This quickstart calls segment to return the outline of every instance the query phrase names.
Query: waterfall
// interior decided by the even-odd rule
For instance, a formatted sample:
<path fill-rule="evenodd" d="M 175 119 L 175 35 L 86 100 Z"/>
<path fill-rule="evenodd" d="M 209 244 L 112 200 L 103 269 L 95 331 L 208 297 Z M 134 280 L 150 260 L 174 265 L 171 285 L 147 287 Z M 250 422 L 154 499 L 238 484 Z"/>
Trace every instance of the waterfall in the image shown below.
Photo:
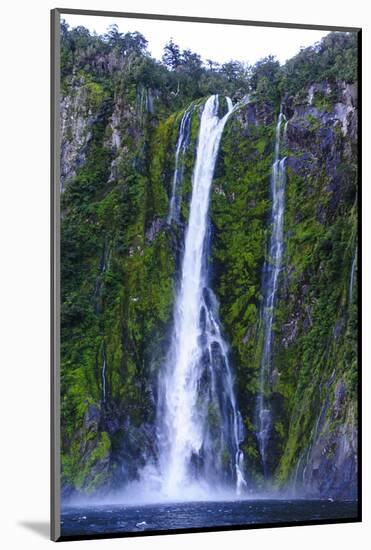
<path fill-rule="evenodd" d="M 353 302 L 352 301 L 354 284 L 354 279 L 357 266 L 357 248 L 356 246 L 354 257 L 352 262 L 350 278 L 349 289 L 349 303 Z"/>
<path fill-rule="evenodd" d="M 283 235 L 285 188 L 285 180 L 286 174 L 285 165 L 286 157 L 280 159 L 280 148 L 281 126 L 285 116 L 280 112 L 276 128 L 276 134 L 274 160 L 272 168 L 271 183 L 272 204 L 271 221 L 271 234 L 269 243 L 268 258 L 265 263 L 263 273 L 263 304 L 262 313 L 263 335 L 263 347 L 260 371 L 260 388 L 256 408 L 257 437 L 264 473 L 264 478 L 268 477 L 269 472 L 268 463 L 268 445 L 271 433 L 272 423 L 272 413 L 269 401 L 269 395 L 272 361 L 273 332 L 274 310 L 278 286 L 278 279 L 282 264 L 283 248 Z"/>
<path fill-rule="evenodd" d="M 192 105 L 186 109 L 181 120 L 177 142 L 175 158 L 175 166 L 172 184 L 172 194 L 170 202 L 170 207 L 167 222 L 169 225 L 174 220 L 179 222 L 180 204 L 180 185 L 182 181 L 184 168 L 184 156 L 189 143 L 192 115 L 194 107 Z"/>
<path fill-rule="evenodd" d="M 102 402 L 105 403 L 106 401 L 106 357 L 104 352 L 103 351 L 103 355 L 102 374 Z"/>
<path fill-rule="evenodd" d="M 222 118 L 218 117 L 219 103 L 217 95 L 213 95 L 205 103 L 201 118 L 195 165 L 193 175 L 189 218 L 185 236 L 184 253 L 179 284 L 174 307 L 174 319 L 170 349 L 159 375 L 157 416 L 157 436 L 159 452 L 159 466 L 163 492 L 167 497 L 184 499 L 187 494 L 191 496 L 202 494 L 207 497 L 213 489 L 235 485 L 238 495 L 246 485 L 243 473 L 243 454 L 239 446 L 244 436 L 241 416 L 237 408 L 233 385 L 233 379 L 228 358 L 228 347 L 223 337 L 218 312 L 219 305 L 215 295 L 208 285 L 209 228 L 208 213 L 211 186 L 222 132 L 228 119 L 237 106 L 233 107 L 231 100 L 227 99 L 228 111 Z M 186 113 L 182 121 L 176 154 L 178 159 L 186 132 Z"/>

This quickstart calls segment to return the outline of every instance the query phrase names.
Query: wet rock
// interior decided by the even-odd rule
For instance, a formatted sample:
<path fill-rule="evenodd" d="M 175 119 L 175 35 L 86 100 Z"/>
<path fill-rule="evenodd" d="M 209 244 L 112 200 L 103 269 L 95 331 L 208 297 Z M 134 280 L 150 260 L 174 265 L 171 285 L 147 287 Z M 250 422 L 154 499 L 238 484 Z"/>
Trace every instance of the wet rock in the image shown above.
<path fill-rule="evenodd" d="M 101 412 L 98 406 L 94 404 L 89 407 L 85 415 L 84 422 L 84 427 L 87 431 L 92 430 L 97 430 L 101 419 Z"/>
<path fill-rule="evenodd" d="M 288 322 L 282 325 L 281 340 L 282 345 L 286 349 L 295 342 L 299 331 L 299 315 L 291 318 Z"/>
<path fill-rule="evenodd" d="M 146 233 L 145 237 L 146 239 L 146 243 L 149 244 L 153 241 L 161 230 L 166 226 L 166 222 L 163 219 L 159 218 L 155 218 L 152 222 L 149 228 Z"/>
<path fill-rule="evenodd" d="M 61 191 L 63 191 L 67 182 L 76 175 L 77 169 L 83 165 L 85 161 L 87 148 L 91 135 L 91 129 L 95 119 L 95 116 L 89 108 L 87 100 L 87 91 L 82 82 L 77 81 L 73 88 L 71 94 L 62 98 L 60 107 L 61 119 L 61 146 L 60 169 Z"/>
<path fill-rule="evenodd" d="M 281 373 L 276 369 L 274 369 L 271 374 L 271 383 L 273 387 L 279 382 L 279 377 L 280 379 Z"/>
<path fill-rule="evenodd" d="M 343 381 L 339 379 L 334 392 L 334 402 L 330 409 L 328 404 L 327 408 L 322 410 L 322 418 L 319 423 L 314 439 L 311 444 L 306 460 L 306 464 L 302 471 L 303 490 L 308 497 L 316 498 L 353 499 L 357 498 L 357 470 L 358 466 L 357 455 L 357 432 L 353 405 L 346 404 L 346 387 Z M 332 410 L 329 416 L 328 410 Z"/>
<path fill-rule="evenodd" d="M 334 416 L 337 417 L 341 411 L 342 407 L 343 406 L 346 394 L 346 387 L 343 381 L 340 380 L 337 384 L 335 389 L 333 406 Z"/>
<path fill-rule="evenodd" d="M 338 319 L 333 330 L 333 335 L 335 339 L 338 339 L 340 336 L 343 330 L 344 326 L 344 322 L 343 318 L 339 319 Z"/>

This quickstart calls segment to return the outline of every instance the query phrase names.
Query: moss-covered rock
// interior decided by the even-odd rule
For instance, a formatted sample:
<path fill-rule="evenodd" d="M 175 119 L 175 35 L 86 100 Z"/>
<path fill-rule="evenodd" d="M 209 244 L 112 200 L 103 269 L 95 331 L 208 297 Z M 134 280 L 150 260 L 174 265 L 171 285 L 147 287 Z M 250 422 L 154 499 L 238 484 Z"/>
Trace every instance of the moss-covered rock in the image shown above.
<path fill-rule="evenodd" d="M 295 487 L 312 495 L 354 496 L 357 464 L 357 300 L 356 254 L 357 244 L 356 175 L 357 159 L 357 89 L 353 77 L 336 81 L 328 67 L 322 69 L 326 78 L 313 81 L 300 53 L 293 63 L 302 82 L 300 90 L 285 69 L 273 62 L 271 80 L 258 75 L 267 68 L 262 63 L 244 87 L 229 75 L 202 73 L 198 80 L 189 73 L 172 73 L 136 49 L 123 57 L 117 45 L 109 53 L 96 38 L 65 35 L 62 50 L 62 221 L 61 388 L 62 482 L 67 494 L 77 491 L 88 494 L 107 490 L 134 479 L 149 458 L 156 460 L 157 450 L 154 428 L 158 374 L 168 348 L 175 289 L 179 276 L 192 187 L 192 177 L 200 119 L 206 93 L 217 92 L 243 97 L 250 86 L 250 102 L 235 112 L 228 121 L 223 134 L 212 189 L 210 209 L 212 287 L 220 304 L 220 317 L 230 349 L 237 398 L 245 430 L 242 446 L 249 485 L 264 486 L 263 471 L 256 436 L 257 424 L 255 416 L 263 341 L 262 308 L 262 271 L 269 241 L 270 185 L 277 117 L 281 106 L 289 123 L 281 152 L 286 158 L 286 196 L 284 226 L 284 256 L 274 320 L 274 338 L 270 401 L 273 418 L 269 463 L 273 483 L 280 488 Z M 179 127 L 184 110 L 193 104 L 189 143 L 184 155 L 180 219 L 167 224 Z M 212 409 L 208 414 L 211 427 L 219 420 Z M 348 57 L 353 52 L 350 42 L 344 39 Z M 72 54 L 68 47 L 68 40 L 76 41 Z M 225 111 L 226 99 L 220 101 L 221 113 Z M 230 461 L 226 451 L 221 460 Z"/>

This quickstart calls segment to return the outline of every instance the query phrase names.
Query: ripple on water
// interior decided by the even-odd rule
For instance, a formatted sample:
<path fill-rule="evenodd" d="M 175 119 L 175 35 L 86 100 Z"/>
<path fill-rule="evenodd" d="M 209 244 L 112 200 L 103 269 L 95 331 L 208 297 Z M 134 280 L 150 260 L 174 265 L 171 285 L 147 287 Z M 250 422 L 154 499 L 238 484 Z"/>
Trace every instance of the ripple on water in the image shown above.
<path fill-rule="evenodd" d="M 357 502 L 306 501 L 302 500 L 291 501 L 277 500 L 255 500 L 257 501 L 219 502 L 193 502 L 145 505 L 141 507 L 120 505 L 107 507 L 102 506 L 86 507 L 67 507 L 62 509 L 61 520 L 61 527 L 62 535 L 66 536 L 93 535 L 99 533 L 124 533 L 147 530 L 158 531 L 177 529 L 207 528 L 237 525 L 244 525 L 286 523 L 292 523 L 304 521 L 357 518 Z"/>

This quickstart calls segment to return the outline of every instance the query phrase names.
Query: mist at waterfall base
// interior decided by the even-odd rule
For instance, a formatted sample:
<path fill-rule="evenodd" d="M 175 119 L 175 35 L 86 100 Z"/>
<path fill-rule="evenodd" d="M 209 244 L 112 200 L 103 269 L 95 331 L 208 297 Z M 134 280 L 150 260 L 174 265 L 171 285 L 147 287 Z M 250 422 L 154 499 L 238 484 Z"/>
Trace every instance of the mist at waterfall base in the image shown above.
<path fill-rule="evenodd" d="M 245 433 L 234 390 L 233 374 L 228 355 L 228 345 L 223 336 L 217 297 L 209 286 L 209 223 L 208 214 L 211 188 L 222 132 L 229 118 L 247 99 L 233 106 L 230 99 L 226 98 L 226 112 L 220 116 L 219 98 L 215 94 L 206 101 L 202 110 L 193 175 L 189 217 L 184 239 L 184 250 L 174 303 L 172 333 L 167 357 L 159 372 L 155 431 L 158 456 L 148 460 L 139 473 L 139 479 L 108 494 L 78 499 L 62 503 L 61 523 L 62 535 L 66 536 L 144 531 L 153 531 L 301 522 L 357 517 L 357 503 L 300 498 L 300 493 L 294 486 L 279 493 L 271 488 L 267 464 L 272 417 L 269 400 L 274 307 L 282 261 L 285 178 L 285 158 L 280 157 L 281 126 L 286 117 L 280 112 L 276 130 L 275 150 L 271 181 L 272 204 L 269 252 L 262 279 L 264 340 L 259 395 L 256 404 L 256 433 L 264 471 L 265 487 L 260 493 L 250 487 L 246 477 L 243 453 L 241 447 Z M 196 106 L 191 105 L 184 113 L 180 123 L 167 225 L 179 223 L 184 157 L 188 147 L 191 121 Z M 105 361 L 102 370 L 102 381 L 105 375 Z M 211 427 L 210 410 L 214 418 Z M 287 122 L 283 132 L 284 139 Z"/>

